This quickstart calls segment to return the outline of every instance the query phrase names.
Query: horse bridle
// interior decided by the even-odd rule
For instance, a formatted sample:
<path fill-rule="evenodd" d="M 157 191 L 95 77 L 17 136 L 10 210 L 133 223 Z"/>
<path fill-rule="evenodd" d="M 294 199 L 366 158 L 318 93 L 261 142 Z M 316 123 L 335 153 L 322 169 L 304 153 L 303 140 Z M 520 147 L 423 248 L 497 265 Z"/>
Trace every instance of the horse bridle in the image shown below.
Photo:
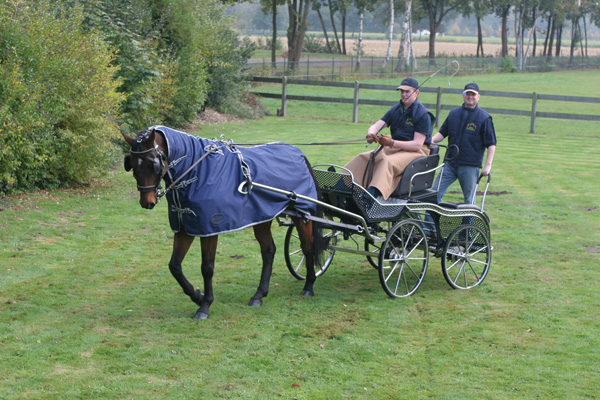
<path fill-rule="evenodd" d="M 141 151 L 135 151 L 131 150 L 130 153 L 133 156 L 142 157 L 142 156 L 151 152 L 156 152 L 157 157 L 150 159 L 153 165 L 155 174 L 158 178 L 158 182 L 156 185 L 148 186 L 140 186 L 138 183 L 137 187 L 138 191 L 142 193 L 156 191 L 157 195 L 162 187 L 160 183 L 162 177 L 165 164 L 164 162 L 166 158 L 164 153 L 155 142 L 154 147 Z"/>

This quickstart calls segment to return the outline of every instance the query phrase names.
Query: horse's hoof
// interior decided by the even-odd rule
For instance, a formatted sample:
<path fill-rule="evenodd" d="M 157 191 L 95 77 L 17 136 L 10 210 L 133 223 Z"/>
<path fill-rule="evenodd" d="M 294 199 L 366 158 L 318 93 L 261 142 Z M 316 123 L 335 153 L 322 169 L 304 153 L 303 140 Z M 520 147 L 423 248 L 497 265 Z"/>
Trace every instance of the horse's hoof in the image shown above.
<path fill-rule="evenodd" d="M 256 299 L 252 298 L 249 303 L 248 305 L 251 306 L 261 306 L 263 303 L 261 299 Z"/>
<path fill-rule="evenodd" d="M 312 291 L 303 290 L 301 293 L 302 296 L 307 297 L 312 297 L 314 296 L 314 292 Z"/>
<path fill-rule="evenodd" d="M 193 319 L 200 320 L 206 320 L 209 316 L 209 314 L 201 311 L 200 310 L 194 315 Z"/>

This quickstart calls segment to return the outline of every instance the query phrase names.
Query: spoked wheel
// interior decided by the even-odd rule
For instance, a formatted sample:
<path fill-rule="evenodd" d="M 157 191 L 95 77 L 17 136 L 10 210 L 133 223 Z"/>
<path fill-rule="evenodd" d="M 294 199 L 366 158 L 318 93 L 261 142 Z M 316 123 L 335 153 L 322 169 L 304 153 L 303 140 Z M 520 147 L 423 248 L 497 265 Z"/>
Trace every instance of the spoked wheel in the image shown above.
<path fill-rule="evenodd" d="M 301 249 L 300 239 L 297 234 L 295 226 L 292 225 L 288 227 L 285 239 L 284 248 L 286 264 L 291 274 L 298 280 L 305 280 L 306 276 L 301 274 L 305 273 L 306 269 L 305 257 Z M 335 245 L 337 242 L 337 237 L 341 232 L 323 228 L 322 232 L 327 245 L 325 252 L 326 257 L 321 267 L 319 269 L 315 264 L 315 273 L 317 277 L 323 274 L 327 269 L 331 263 L 335 253 L 335 250 L 329 249 L 329 245 Z"/>
<path fill-rule="evenodd" d="M 428 263 L 429 251 L 426 236 L 419 222 L 411 220 L 403 220 L 396 224 L 388 233 L 379 256 L 379 277 L 383 288 L 391 298 L 410 296 L 416 291 L 424 279 Z"/>
<path fill-rule="evenodd" d="M 479 285 L 485 278 L 489 270 L 491 262 L 491 248 L 489 238 L 481 228 L 474 225 L 466 224 L 460 226 L 451 233 L 447 240 L 442 258 L 442 268 L 445 279 L 452 288 L 457 289 L 468 289 Z"/>

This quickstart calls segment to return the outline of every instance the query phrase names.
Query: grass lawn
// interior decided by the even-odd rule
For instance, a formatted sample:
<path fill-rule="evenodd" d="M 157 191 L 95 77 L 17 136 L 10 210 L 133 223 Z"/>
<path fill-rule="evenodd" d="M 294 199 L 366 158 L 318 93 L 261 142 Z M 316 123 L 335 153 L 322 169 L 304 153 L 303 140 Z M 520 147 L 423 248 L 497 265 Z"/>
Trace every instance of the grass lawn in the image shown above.
<path fill-rule="evenodd" d="M 494 250 L 491 270 L 481 286 L 467 291 L 451 290 L 442 276 L 439 259 L 432 258 L 422 287 L 410 298 L 390 300 L 381 288 L 376 272 L 362 256 L 337 252 L 329 270 L 316 281 L 314 298 L 301 298 L 302 283 L 289 276 L 283 256 L 283 228 L 273 228 L 278 248 L 270 292 L 262 307 L 252 308 L 245 306 L 259 281 L 260 257 L 251 229 L 220 236 L 214 282 L 216 297 L 208 321 L 191 320 L 197 308 L 182 292 L 167 268 L 173 236 L 168 226 L 166 201 L 151 211 L 140 209 L 134 181 L 119 165 L 105 178 L 80 189 L 42 191 L 0 198 L 0 399 L 404 399 L 596 399 L 600 370 L 600 294 L 596 286 L 600 277 L 599 136 L 596 123 L 539 119 L 538 133 L 529 135 L 529 118 L 494 116 L 498 145 L 486 209 L 490 216 Z M 375 106 L 356 124 L 350 123 L 351 111 L 320 103 L 290 104 L 288 119 L 270 116 L 257 121 L 201 126 L 196 134 L 211 138 L 222 134 L 239 142 L 326 142 L 364 137 L 370 121 L 380 117 L 387 109 Z M 539 86 L 525 87 L 527 82 L 513 82 L 522 75 L 477 76 L 481 89 L 581 95 L 597 94 L 598 71 L 585 72 L 587 80 L 575 74 L 532 76 Z M 339 146 L 300 146 L 312 163 L 344 163 L 366 146 L 359 144 Z M 194 244 L 184 263 L 185 273 L 195 285 L 201 286 L 199 244 Z M 460 196 L 455 185 L 448 198 Z M 561 81 L 560 87 L 543 83 Z"/>

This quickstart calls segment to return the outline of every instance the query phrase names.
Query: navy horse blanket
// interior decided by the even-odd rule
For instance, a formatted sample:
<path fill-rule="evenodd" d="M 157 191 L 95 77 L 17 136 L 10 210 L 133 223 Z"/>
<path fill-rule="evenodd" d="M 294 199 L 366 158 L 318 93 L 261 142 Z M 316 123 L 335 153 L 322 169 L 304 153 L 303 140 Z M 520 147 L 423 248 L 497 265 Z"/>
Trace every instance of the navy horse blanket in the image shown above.
<path fill-rule="evenodd" d="M 162 132 L 166 138 L 170 163 L 168 171 L 168 176 L 172 183 L 186 172 L 194 163 L 208 152 L 211 152 L 178 182 L 166 195 L 169 207 L 169 220 L 171 228 L 175 233 L 180 232 L 182 225 L 188 234 L 195 236 L 210 236 L 239 230 L 274 219 L 290 206 L 313 215 L 316 211 L 316 203 L 299 199 L 292 199 L 286 195 L 256 187 L 248 192 L 248 185 L 242 185 L 244 190 L 238 190 L 241 184 L 250 181 L 317 199 L 317 188 L 303 153 L 296 147 L 281 143 L 274 143 L 250 147 L 237 146 L 230 142 L 217 141 L 194 136 L 162 126 L 155 126 L 150 128 Z"/>

